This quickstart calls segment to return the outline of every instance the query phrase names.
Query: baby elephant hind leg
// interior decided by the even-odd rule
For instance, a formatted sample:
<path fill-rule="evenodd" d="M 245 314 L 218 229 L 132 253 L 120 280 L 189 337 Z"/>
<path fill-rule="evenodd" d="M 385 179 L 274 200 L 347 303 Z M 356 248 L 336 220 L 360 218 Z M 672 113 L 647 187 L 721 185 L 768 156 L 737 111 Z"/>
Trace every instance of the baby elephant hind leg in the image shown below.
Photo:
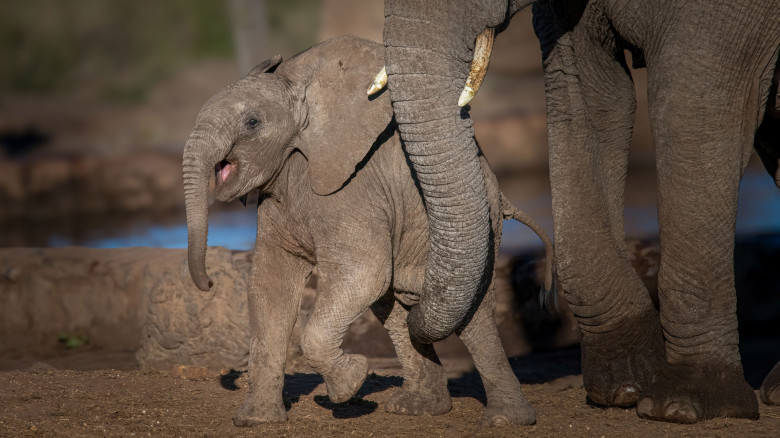
<path fill-rule="evenodd" d="M 478 370 L 483 383 L 487 398 L 487 404 L 482 416 L 483 425 L 498 426 L 509 424 L 522 425 L 533 425 L 536 421 L 535 412 L 528 401 L 523 396 L 519 382 L 508 361 L 500 340 L 494 318 L 495 296 L 494 284 L 491 284 L 486 296 L 469 322 L 459 336 L 469 351 Z"/>
<path fill-rule="evenodd" d="M 396 302 L 392 293 L 390 293 L 372 306 L 372 310 L 388 332 L 403 370 L 403 386 L 394 393 L 388 401 L 385 407 L 386 412 L 403 415 L 439 415 L 449 412 L 452 406 L 452 402 L 447 386 L 447 377 L 432 344 L 420 344 L 411 340 L 408 332 L 407 321 L 408 312 L 400 302 Z"/>

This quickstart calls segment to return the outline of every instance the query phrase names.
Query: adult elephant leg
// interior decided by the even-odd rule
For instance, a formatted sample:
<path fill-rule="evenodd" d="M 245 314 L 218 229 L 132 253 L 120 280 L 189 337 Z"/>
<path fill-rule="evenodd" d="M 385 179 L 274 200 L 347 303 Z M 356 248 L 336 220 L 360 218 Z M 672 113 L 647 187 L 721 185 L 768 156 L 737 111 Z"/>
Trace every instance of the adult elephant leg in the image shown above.
<path fill-rule="evenodd" d="M 401 303 L 396 301 L 391 292 L 371 307 L 373 312 L 383 324 L 391 339 L 403 371 L 403 385 L 390 398 L 385 407 L 386 412 L 403 415 L 439 415 L 449 412 L 452 406 L 452 402 L 447 386 L 447 377 L 432 344 L 423 344 L 415 342 L 410 338 L 406 320 L 408 312 Z"/>
<path fill-rule="evenodd" d="M 663 340 L 657 314 L 646 289 L 629 262 L 624 241 L 623 218 L 624 179 L 635 110 L 635 96 L 632 80 L 607 23 L 600 23 L 593 18 L 594 8 L 588 7 L 579 23 L 588 23 L 560 36 L 545 61 L 550 153 L 550 168 L 557 272 L 566 297 L 582 331 L 582 363 L 584 383 L 589 399 L 602 405 L 632 406 L 663 362 Z M 540 5 L 534 12 L 537 27 L 546 19 Z"/>
<path fill-rule="evenodd" d="M 495 283 L 491 282 L 488 290 L 481 303 L 472 317 L 459 336 L 469 351 L 479 373 L 485 389 L 487 400 L 487 404 L 482 416 L 482 423 L 486 425 L 497 426 L 510 424 L 521 425 L 530 425 L 535 423 L 536 419 L 535 413 L 531 405 L 523 396 L 519 382 L 508 361 L 499 337 L 494 316 L 495 308 Z"/>
<path fill-rule="evenodd" d="M 733 257 L 739 182 L 749 156 L 774 65 L 763 72 L 755 66 L 769 65 L 769 56 L 761 51 L 762 36 L 746 37 L 744 44 L 704 39 L 697 46 L 675 45 L 648 60 L 648 65 L 657 59 L 650 69 L 648 92 L 651 123 L 656 144 L 659 188 L 659 219 L 662 256 L 659 274 L 659 301 L 666 344 L 666 366 L 645 393 L 636 408 L 640 416 L 660 420 L 691 423 L 714 417 L 758 418 L 758 404 L 753 390 L 745 381 L 739 353 Z M 740 66 L 725 73 L 712 66 Z M 731 62 L 734 53 L 742 54 L 738 65 Z"/>
<path fill-rule="evenodd" d="M 780 405 L 780 362 L 778 362 L 772 369 L 761 385 L 760 394 L 761 399 L 765 404 L 772 405 Z"/>
<path fill-rule="evenodd" d="M 238 409 L 233 419 L 235 426 L 247 426 L 267 422 L 282 422 L 288 420 L 283 400 L 284 367 L 287 347 L 299 309 L 302 293 L 305 287 L 306 279 L 311 271 L 311 266 L 269 242 L 258 242 L 255 250 L 248 291 L 248 309 L 251 333 L 249 367 L 249 393 Z"/>

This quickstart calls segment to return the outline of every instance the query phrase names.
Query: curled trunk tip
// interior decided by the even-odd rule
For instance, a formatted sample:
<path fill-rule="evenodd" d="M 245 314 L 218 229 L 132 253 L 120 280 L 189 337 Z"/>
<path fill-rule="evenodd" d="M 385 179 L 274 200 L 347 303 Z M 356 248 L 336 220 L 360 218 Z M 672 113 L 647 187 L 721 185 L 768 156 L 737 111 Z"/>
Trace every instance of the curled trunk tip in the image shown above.
<path fill-rule="evenodd" d="M 205 291 L 209 291 L 213 285 L 213 283 L 205 272 L 205 267 L 200 269 L 193 266 L 194 262 L 193 257 L 188 257 L 188 262 L 190 274 L 193 281 L 200 290 Z"/>

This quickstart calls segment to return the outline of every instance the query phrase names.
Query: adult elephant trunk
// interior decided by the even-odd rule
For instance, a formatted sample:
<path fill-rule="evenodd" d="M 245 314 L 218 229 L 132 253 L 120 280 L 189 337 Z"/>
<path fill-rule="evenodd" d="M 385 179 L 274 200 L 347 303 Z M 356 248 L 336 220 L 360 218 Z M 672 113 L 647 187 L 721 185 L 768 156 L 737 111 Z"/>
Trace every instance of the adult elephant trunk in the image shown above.
<path fill-rule="evenodd" d="M 205 262 L 207 244 L 208 222 L 208 192 L 209 182 L 215 165 L 227 155 L 230 147 L 230 142 L 215 138 L 214 131 L 206 127 L 196 127 L 190 135 L 185 146 L 183 157 L 183 182 L 185 197 L 186 216 L 188 232 L 188 264 L 191 277 L 198 288 L 207 292 L 213 284 L 206 273 Z"/>
<path fill-rule="evenodd" d="M 491 248 L 491 228 L 484 177 L 480 168 L 479 155 L 470 118 L 457 104 L 469 73 L 476 36 L 490 26 L 489 20 L 476 19 L 481 11 L 456 10 L 453 4 L 425 7 L 412 1 L 386 1 L 384 41 L 388 86 L 398 127 L 410 162 L 419 182 L 429 219 L 430 237 L 430 253 L 420 303 L 410 311 L 408 321 L 410 336 L 416 341 L 428 343 L 442 339 L 454 331 L 466 316 L 489 273 Z M 505 18 L 505 10 L 492 19 L 494 27 Z"/>

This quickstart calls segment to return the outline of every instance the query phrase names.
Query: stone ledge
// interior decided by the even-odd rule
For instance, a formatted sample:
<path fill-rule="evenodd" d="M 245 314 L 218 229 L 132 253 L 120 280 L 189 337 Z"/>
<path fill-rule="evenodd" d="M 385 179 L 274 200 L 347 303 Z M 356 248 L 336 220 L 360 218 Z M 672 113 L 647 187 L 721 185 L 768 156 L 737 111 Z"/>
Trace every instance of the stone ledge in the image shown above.
<path fill-rule="evenodd" d="M 140 365 L 167 371 L 174 365 L 202 366 L 212 370 L 231 369 L 246 369 L 249 339 L 246 291 L 252 252 L 236 252 L 218 247 L 209 247 L 206 264 L 215 286 L 208 292 L 199 291 L 189 278 L 186 249 L 143 248 L 99 249 L 72 247 L 43 249 L 19 248 L 0 249 L 0 348 L 4 351 L 24 351 L 29 354 L 44 354 L 56 348 L 58 334 L 65 333 L 86 337 L 93 348 L 137 350 L 136 358 Z M 511 271 L 509 260 L 502 259 L 499 264 L 499 278 L 496 316 L 506 351 L 511 356 L 527 353 L 530 347 L 517 313 L 518 302 L 509 279 Z M 395 356 L 389 337 L 373 315 L 368 310 L 350 327 L 342 347 L 347 351 L 361 353 L 373 358 L 390 358 Z M 288 369 L 307 368 L 300 352 L 299 340 L 301 329 L 308 319 L 316 298 L 315 283 L 311 281 L 304 294 L 301 308 L 288 349 Z M 436 346 L 441 356 L 468 356 L 459 340 L 451 338 Z M 537 276 L 536 269 L 532 267 L 521 275 Z M 525 282 L 537 290 L 536 279 Z"/>

